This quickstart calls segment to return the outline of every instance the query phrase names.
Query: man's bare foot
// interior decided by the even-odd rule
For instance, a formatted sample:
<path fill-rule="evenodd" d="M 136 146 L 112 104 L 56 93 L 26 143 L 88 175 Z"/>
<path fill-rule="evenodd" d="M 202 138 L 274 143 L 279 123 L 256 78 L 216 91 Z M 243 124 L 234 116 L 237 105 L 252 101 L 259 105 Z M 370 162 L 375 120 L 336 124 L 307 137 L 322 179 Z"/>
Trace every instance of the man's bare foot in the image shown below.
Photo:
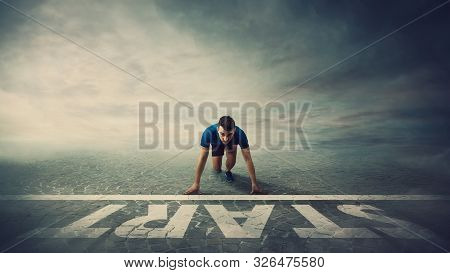
<path fill-rule="evenodd" d="M 200 186 L 196 184 L 193 184 L 192 186 L 187 189 L 184 193 L 186 195 L 194 194 L 198 194 L 202 193 L 200 191 Z"/>
<path fill-rule="evenodd" d="M 255 184 L 252 184 L 252 188 L 250 194 L 259 194 L 263 192 L 261 188 L 260 189 L 259 185 Z"/>

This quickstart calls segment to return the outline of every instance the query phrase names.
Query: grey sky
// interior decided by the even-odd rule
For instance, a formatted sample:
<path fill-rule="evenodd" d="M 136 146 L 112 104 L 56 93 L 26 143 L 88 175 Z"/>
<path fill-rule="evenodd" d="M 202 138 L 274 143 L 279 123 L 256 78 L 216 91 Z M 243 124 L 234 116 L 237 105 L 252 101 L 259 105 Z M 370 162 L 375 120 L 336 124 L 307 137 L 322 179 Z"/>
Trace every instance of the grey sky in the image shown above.
<path fill-rule="evenodd" d="M 349 55 L 441 3 L 440 1 L 320 1 L 179 1 L 8 1 L 44 23 L 182 101 L 252 101 L 264 103 L 279 96 L 285 90 Z M 0 3 L 0 151 L 12 154 L 16 150 L 40 147 L 65 148 L 135 145 L 137 128 L 137 106 L 139 101 L 167 102 L 171 100 L 6 7 Z M 450 39 L 448 35 L 450 4 L 442 8 L 300 88 L 279 101 L 310 101 L 314 106 L 304 126 L 313 145 L 357 142 L 367 144 L 385 143 L 438 144 L 448 147 L 450 120 L 449 101 Z"/>

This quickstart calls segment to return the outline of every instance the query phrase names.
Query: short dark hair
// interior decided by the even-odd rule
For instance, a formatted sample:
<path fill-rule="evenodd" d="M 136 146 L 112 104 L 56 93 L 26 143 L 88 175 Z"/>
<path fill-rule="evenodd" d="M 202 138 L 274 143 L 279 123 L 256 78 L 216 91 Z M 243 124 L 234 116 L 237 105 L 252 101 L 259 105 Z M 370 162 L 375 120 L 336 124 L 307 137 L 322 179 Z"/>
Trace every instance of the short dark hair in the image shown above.
<path fill-rule="evenodd" d="M 219 128 L 221 126 L 225 129 L 223 130 L 229 131 L 233 130 L 235 127 L 235 122 L 232 117 L 228 116 L 222 116 L 219 120 L 218 124 Z"/>

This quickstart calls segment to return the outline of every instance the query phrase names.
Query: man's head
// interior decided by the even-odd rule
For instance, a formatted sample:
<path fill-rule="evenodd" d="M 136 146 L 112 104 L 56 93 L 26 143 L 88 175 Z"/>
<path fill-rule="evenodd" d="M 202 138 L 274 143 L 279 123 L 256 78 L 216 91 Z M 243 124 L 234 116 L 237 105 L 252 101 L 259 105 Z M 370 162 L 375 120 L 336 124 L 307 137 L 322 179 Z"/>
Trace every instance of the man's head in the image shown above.
<path fill-rule="evenodd" d="M 221 140 L 224 144 L 226 144 L 233 138 L 235 131 L 235 123 L 233 119 L 229 116 L 224 116 L 219 119 L 218 126 L 218 130 L 219 136 Z"/>

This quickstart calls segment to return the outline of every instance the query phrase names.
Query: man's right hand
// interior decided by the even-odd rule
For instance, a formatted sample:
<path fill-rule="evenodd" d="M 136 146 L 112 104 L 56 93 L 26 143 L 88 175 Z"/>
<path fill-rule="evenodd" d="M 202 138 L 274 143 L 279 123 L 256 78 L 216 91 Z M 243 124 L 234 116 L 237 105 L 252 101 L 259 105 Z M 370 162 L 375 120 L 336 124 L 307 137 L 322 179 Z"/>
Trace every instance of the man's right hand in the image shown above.
<path fill-rule="evenodd" d="M 258 184 L 254 183 L 252 183 L 251 190 L 250 194 L 262 194 L 263 192 L 261 188 Z"/>
<path fill-rule="evenodd" d="M 193 183 L 193 185 L 187 189 L 184 193 L 185 195 L 196 194 L 201 194 L 200 189 L 200 185 L 196 183 Z"/>

